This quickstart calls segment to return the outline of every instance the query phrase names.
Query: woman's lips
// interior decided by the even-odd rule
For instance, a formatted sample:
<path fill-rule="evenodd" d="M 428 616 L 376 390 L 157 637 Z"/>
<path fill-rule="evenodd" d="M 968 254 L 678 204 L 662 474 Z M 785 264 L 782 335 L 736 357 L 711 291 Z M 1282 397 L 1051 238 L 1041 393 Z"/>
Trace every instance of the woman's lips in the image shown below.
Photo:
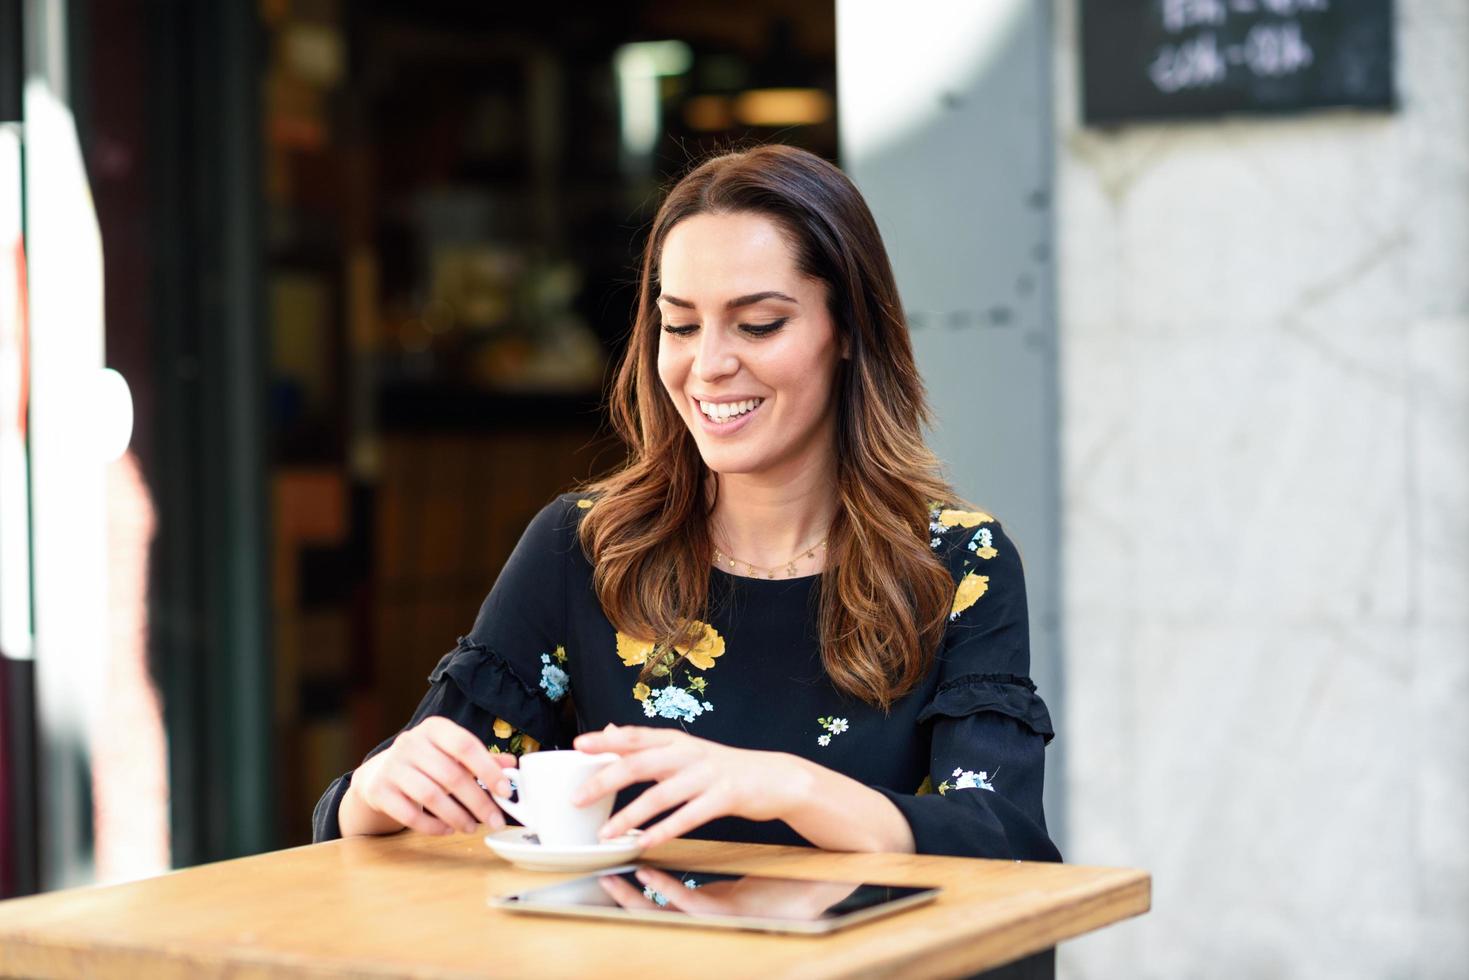
<path fill-rule="evenodd" d="M 731 421 L 723 422 L 716 422 L 710 419 L 700 408 L 697 400 L 691 398 L 690 401 L 703 431 L 716 436 L 730 436 L 747 426 L 754 417 L 762 410 L 768 399 L 762 400 L 756 407 Z"/>

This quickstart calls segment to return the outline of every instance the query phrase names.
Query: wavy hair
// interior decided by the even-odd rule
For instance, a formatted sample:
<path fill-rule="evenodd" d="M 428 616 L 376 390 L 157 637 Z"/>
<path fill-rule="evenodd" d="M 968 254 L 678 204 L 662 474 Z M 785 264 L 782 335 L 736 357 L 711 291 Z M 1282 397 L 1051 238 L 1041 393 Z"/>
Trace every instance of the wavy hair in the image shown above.
<path fill-rule="evenodd" d="M 641 261 L 635 322 L 609 396 L 611 423 L 630 451 L 624 467 L 584 488 L 599 497 L 580 524 L 580 541 L 594 567 L 594 587 L 603 610 L 619 632 L 655 645 L 640 674 L 641 683 L 668 674 L 701 642 L 709 603 L 709 573 L 713 550 L 708 521 L 714 503 L 706 489 L 709 472 L 687 427 L 661 385 L 656 364 L 661 321 L 655 295 L 662 249 L 672 227 L 695 214 L 753 213 L 772 219 L 791 245 L 800 274 L 825 283 L 829 316 L 851 355 L 840 361 L 836 383 L 837 512 L 828 532 L 827 562 L 819 588 L 820 644 L 824 667 L 837 689 L 885 710 L 922 681 L 938 648 L 955 592 L 952 576 L 930 546 L 930 503 L 958 501 L 921 433 L 931 418 L 890 263 L 874 219 L 856 187 L 839 168 L 811 153 L 785 145 L 769 145 L 710 158 L 678 180 L 657 210 Z"/>

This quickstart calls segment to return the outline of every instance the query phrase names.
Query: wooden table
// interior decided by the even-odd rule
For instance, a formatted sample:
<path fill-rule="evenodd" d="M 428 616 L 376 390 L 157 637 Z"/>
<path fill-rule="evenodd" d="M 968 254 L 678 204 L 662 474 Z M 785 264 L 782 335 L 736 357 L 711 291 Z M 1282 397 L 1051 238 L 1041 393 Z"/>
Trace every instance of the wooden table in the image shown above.
<path fill-rule="evenodd" d="M 760 977 L 961 976 L 1008 962 L 1150 909 L 1150 875 L 1138 870 L 896 854 L 848 854 L 806 848 L 685 840 L 670 841 L 643 855 L 645 860 L 702 870 L 944 886 L 936 902 L 824 936 L 801 936 L 517 914 L 487 907 L 489 897 L 576 876 L 518 870 L 489 852 L 479 834 L 435 837 L 406 832 L 388 837 L 341 840 L 207 865 L 120 885 L 80 888 L 0 902 L 0 974 L 51 976 L 244 977 L 295 975 L 577 977 L 756 976 Z"/>

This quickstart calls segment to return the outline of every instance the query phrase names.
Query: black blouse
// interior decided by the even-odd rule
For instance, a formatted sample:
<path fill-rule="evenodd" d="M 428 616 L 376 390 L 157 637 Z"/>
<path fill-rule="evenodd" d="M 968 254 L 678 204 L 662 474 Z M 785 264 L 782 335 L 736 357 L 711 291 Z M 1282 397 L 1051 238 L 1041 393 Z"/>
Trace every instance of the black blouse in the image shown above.
<path fill-rule="evenodd" d="M 576 734 L 614 724 L 674 728 L 731 746 L 796 754 L 868 785 L 887 796 L 909 821 L 918 853 L 1057 861 L 1062 858 L 1047 834 L 1042 805 L 1044 747 L 1054 736 L 1048 712 L 1029 677 L 1028 621 L 1021 560 L 991 515 L 933 507 L 929 542 L 955 576 L 956 595 L 946 635 L 925 682 L 893 705 L 889 714 L 836 690 L 820 660 L 817 612 L 820 576 L 765 581 L 711 569 L 709 620 L 703 638 L 671 676 L 665 671 L 651 688 L 635 682 L 643 662 L 664 652 L 614 630 L 595 597 L 591 567 L 577 539 L 577 521 L 594 499 L 568 493 L 543 509 L 529 526 L 481 608 L 474 626 L 428 675 L 430 687 L 405 729 L 432 715 L 444 715 L 483 738 L 493 751 L 526 752 L 542 747 L 569 748 Z M 707 823 L 685 836 L 706 839 L 810 845 L 784 822 L 725 817 Z M 314 810 L 314 840 L 339 838 L 338 808 L 352 777 L 350 771 L 332 782 Z M 642 782 L 618 792 L 614 813 L 652 784 Z M 368 758 L 393 744 L 389 737 Z"/>

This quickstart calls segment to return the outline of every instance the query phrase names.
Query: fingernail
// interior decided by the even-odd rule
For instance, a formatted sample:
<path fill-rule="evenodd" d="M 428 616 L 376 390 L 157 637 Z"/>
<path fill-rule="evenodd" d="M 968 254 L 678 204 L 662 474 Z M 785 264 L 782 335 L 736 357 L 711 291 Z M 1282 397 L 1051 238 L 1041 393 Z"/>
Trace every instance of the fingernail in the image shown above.
<path fill-rule="evenodd" d="M 608 839 L 614 835 L 610 824 L 603 826 L 599 831 L 599 838 L 604 839 Z"/>
<path fill-rule="evenodd" d="M 511 792 L 510 784 L 506 781 L 501 781 L 497 786 L 497 794 L 501 796 L 509 796 Z"/>

